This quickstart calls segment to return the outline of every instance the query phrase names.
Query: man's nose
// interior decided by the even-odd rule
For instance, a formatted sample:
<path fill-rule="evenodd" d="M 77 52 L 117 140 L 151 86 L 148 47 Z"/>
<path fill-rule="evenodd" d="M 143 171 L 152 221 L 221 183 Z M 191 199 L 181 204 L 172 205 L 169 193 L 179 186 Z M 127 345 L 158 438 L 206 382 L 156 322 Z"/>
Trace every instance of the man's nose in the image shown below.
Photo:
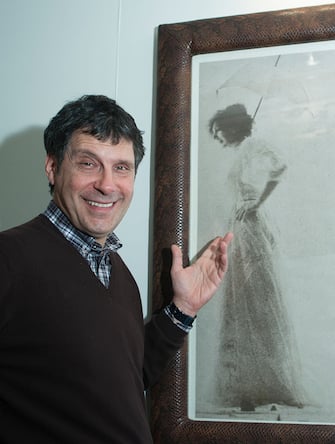
<path fill-rule="evenodd" d="M 105 194 L 109 194 L 111 192 L 116 190 L 117 188 L 117 180 L 116 176 L 113 171 L 114 170 L 107 169 L 103 169 L 99 174 L 95 182 L 95 188 Z"/>

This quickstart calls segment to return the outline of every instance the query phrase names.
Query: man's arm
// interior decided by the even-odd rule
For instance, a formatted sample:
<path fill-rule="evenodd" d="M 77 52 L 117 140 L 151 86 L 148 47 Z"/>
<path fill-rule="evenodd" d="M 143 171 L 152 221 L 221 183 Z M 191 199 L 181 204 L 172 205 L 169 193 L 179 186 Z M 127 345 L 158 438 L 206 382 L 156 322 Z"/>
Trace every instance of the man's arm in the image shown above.
<path fill-rule="evenodd" d="M 228 265 L 227 250 L 233 235 L 229 233 L 224 237 L 219 237 L 213 240 L 197 260 L 191 265 L 184 268 L 182 264 L 182 253 L 179 247 L 175 245 L 171 246 L 173 256 L 171 274 L 174 293 L 173 302 L 178 309 L 187 316 L 194 317 L 200 309 L 215 293 L 224 277 Z M 168 363 L 182 345 L 187 334 L 187 329 L 182 328 L 172 321 L 163 309 L 160 313 L 154 315 L 145 328 L 144 384 L 146 388 L 154 384 Z"/>

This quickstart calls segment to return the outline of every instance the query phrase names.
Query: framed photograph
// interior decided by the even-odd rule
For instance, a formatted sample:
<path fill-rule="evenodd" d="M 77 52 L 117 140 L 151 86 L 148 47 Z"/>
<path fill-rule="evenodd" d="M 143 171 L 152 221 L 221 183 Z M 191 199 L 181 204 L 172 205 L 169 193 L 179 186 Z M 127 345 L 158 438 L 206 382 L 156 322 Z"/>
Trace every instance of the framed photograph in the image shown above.
<path fill-rule="evenodd" d="M 201 311 L 185 345 L 170 364 L 160 381 L 150 392 L 151 420 L 154 442 L 158 444 L 291 443 L 335 443 L 335 392 L 332 381 L 335 368 L 333 297 L 335 254 L 335 185 L 334 174 L 335 152 L 333 148 L 335 111 L 335 4 L 164 25 L 159 26 L 156 129 L 152 307 L 154 312 L 170 301 L 172 294 L 170 275 L 170 245 L 175 242 L 183 249 L 185 266 L 195 259 L 208 240 L 227 231 L 234 231 L 229 268 L 225 281 L 214 297 Z"/>

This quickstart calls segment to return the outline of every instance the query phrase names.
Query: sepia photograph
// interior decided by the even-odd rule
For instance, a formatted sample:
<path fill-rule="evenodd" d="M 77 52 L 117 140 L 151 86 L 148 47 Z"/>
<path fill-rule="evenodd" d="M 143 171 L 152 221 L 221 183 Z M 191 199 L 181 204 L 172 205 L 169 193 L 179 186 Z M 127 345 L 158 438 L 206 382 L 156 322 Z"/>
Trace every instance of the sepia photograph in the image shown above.
<path fill-rule="evenodd" d="M 208 239 L 229 231 L 234 233 L 227 276 L 222 286 L 207 306 L 200 312 L 190 339 L 189 362 L 189 416 L 197 420 L 271 422 L 335 424 L 335 390 L 332 380 L 335 368 L 335 353 L 333 341 L 335 331 L 333 299 L 335 255 L 335 179 L 334 174 L 335 152 L 333 144 L 335 133 L 335 43 L 331 41 L 198 55 L 192 59 L 192 91 L 190 177 L 190 257 L 194 256 Z"/>

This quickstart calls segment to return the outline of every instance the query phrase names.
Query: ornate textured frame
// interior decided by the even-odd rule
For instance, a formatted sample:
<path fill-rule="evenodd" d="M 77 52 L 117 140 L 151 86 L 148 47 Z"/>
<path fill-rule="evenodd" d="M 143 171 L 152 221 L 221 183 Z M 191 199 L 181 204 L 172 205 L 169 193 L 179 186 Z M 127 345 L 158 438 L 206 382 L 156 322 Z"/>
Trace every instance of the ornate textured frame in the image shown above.
<path fill-rule="evenodd" d="M 160 26 L 158 32 L 158 75 L 155 168 L 154 224 L 152 308 L 154 312 L 170 300 L 171 294 L 169 247 L 173 243 L 179 244 L 184 250 L 184 264 L 188 264 L 189 232 L 190 159 L 191 72 L 192 56 L 200 54 L 329 40 L 335 40 L 335 4 L 194 21 Z M 200 421 L 191 420 L 187 413 L 188 346 L 187 341 L 169 366 L 159 383 L 151 390 L 151 425 L 155 444 L 188 444 L 279 443 L 283 444 L 306 443 L 335 443 L 335 426 L 329 425 Z"/>

